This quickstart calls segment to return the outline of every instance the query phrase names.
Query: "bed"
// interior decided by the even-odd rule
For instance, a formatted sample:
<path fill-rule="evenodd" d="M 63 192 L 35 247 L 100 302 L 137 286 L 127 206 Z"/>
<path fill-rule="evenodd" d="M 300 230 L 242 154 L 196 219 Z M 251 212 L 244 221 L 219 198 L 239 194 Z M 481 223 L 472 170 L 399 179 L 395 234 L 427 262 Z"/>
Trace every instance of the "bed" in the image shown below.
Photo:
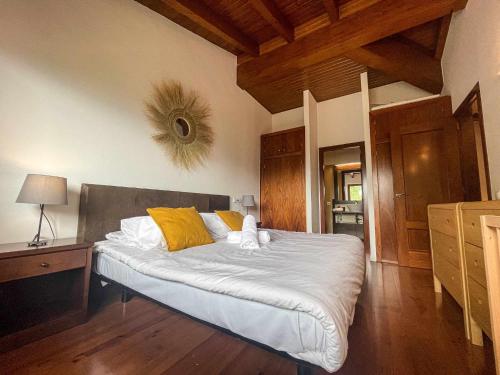
<path fill-rule="evenodd" d="M 356 301 L 363 283 L 365 261 L 362 243 L 355 237 L 344 235 L 315 235 L 271 230 L 271 241 L 257 250 L 244 250 L 224 240 L 175 253 L 155 249 L 143 251 L 111 241 L 103 241 L 105 234 L 118 229 L 120 219 L 144 214 L 145 208 L 153 206 L 194 206 L 202 212 L 229 208 L 229 196 L 186 193 L 96 185 L 82 185 L 79 224 L 79 237 L 95 242 L 94 272 L 105 280 L 114 282 L 169 307 L 296 359 L 299 373 L 308 373 L 306 363 L 319 366 L 332 373 L 342 366 L 347 354 L 347 331 L 353 320 Z"/>

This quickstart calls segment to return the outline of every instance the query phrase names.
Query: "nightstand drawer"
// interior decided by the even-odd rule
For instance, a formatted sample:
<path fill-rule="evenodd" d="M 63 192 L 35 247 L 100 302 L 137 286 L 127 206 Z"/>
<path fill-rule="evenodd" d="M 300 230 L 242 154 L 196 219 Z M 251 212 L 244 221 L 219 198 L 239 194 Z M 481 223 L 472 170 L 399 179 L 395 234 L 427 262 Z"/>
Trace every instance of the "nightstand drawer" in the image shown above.
<path fill-rule="evenodd" d="M 61 271 L 84 267 L 86 266 L 86 259 L 87 249 L 76 250 L 50 253 L 6 259 L 0 260 L 0 282 L 4 282 L 19 279 L 35 276 L 43 275 Z"/>

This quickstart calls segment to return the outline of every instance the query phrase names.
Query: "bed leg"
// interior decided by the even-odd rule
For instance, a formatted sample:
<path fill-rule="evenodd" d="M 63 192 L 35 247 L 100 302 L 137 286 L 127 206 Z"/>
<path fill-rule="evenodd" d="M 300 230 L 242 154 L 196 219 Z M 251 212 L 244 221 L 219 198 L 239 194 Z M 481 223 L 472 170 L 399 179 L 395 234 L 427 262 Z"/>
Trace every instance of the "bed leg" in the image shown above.
<path fill-rule="evenodd" d="M 122 303 L 126 303 L 130 301 L 133 295 L 132 294 L 126 287 L 122 287 L 121 296 L 121 301 Z"/>
<path fill-rule="evenodd" d="M 312 375 L 312 368 L 306 365 L 302 364 L 297 364 L 297 375 Z"/>

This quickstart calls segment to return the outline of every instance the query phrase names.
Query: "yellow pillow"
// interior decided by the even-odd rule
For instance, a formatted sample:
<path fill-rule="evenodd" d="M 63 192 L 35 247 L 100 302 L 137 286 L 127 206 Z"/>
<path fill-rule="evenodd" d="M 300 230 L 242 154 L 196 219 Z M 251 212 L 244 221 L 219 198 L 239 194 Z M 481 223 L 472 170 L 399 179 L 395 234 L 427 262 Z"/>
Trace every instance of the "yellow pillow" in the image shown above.
<path fill-rule="evenodd" d="M 224 222 L 232 231 L 241 231 L 242 229 L 243 221 L 244 217 L 239 212 L 233 211 L 215 211 L 215 212 Z"/>
<path fill-rule="evenodd" d="M 167 242 L 169 251 L 176 251 L 192 247 L 213 243 L 214 241 L 210 235 L 201 217 L 194 207 L 188 208 L 172 208 L 160 207 L 158 208 L 148 208 L 147 211 L 162 231 Z"/>

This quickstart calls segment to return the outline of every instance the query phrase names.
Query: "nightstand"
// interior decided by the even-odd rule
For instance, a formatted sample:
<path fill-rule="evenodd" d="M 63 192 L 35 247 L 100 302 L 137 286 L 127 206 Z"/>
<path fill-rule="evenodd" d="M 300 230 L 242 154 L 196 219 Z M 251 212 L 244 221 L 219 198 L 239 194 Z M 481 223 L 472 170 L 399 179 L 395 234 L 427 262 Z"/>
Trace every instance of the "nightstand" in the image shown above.
<path fill-rule="evenodd" d="M 41 247 L 28 247 L 26 242 L 0 245 L 0 352 L 6 351 L 85 322 L 87 318 L 88 296 L 93 243 L 83 242 L 73 238 L 48 241 L 48 245 Z"/>

